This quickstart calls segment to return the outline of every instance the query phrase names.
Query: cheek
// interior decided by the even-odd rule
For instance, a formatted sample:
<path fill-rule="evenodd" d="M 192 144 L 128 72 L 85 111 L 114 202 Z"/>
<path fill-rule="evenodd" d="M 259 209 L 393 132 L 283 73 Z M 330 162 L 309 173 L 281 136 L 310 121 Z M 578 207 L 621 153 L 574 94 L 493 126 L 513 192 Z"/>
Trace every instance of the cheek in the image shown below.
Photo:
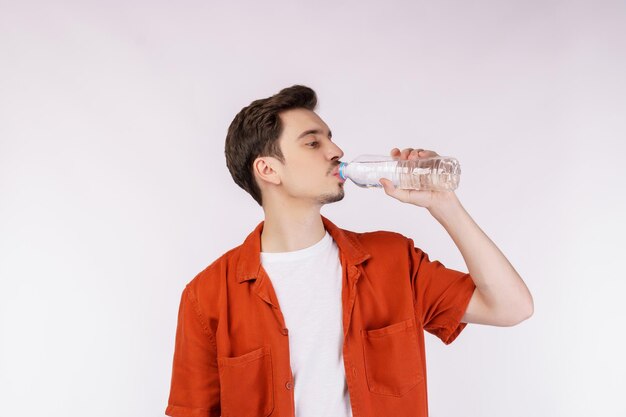
<path fill-rule="evenodd" d="M 311 191 L 321 179 L 321 174 L 315 172 L 312 167 L 299 166 L 298 169 L 286 172 L 283 181 L 286 188 L 295 193 L 307 193 L 307 191 Z"/>
<path fill-rule="evenodd" d="M 288 175 L 287 179 L 292 185 L 297 186 L 298 184 L 309 183 L 313 182 L 315 179 L 315 175 L 311 171 L 306 169 L 303 166 L 302 169 L 294 170 L 296 171 L 291 171 Z"/>

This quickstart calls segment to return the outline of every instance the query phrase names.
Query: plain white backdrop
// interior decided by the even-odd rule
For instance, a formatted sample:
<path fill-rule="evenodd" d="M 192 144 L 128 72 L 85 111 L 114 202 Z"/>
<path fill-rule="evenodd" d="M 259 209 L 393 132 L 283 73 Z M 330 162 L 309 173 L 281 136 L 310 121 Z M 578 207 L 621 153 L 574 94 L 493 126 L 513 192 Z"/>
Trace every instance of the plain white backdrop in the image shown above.
<path fill-rule="evenodd" d="M 311 86 L 319 95 L 319 113 L 330 126 L 347 162 L 362 153 L 388 154 L 392 147 L 421 147 L 460 159 L 463 171 L 458 196 L 472 217 L 501 249 L 527 283 L 535 299 L 535 316 L 518 326 L 507 328 L 471 325 L 448 347 L 430 334 L 427 338 L 428 384 L 431 416 L 625 416 L 626 377 L 624 313 L 626 97 L 626 4 L 622 1 L 253 1 L 82 1 L 68 2 L 0 0 L 0 414 L 4 416 L 162 416 L 168 398 L 178 303 L 185 284 L 223 253 L 240 243 L 262 219 L 262 209 L 230 179 L 223 152 L 226 130 L 235 114 L 254 99 L 268 96 L 296 83 Z M 449 268 L 467 271 L 462 257 L 444 229 L 425 210 L 388 198 L 382 190 L 364 190 L 347 182 L 345 199 L 322 210 L 338 226 L 356 231 L 393 230 L 415 239 L 416 245 Z"/>

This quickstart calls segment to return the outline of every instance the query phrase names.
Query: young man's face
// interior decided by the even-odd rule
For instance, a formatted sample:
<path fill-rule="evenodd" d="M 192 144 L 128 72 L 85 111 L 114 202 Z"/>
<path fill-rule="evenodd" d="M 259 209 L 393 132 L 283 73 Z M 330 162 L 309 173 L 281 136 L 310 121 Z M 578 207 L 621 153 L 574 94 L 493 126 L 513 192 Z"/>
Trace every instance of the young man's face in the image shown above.
<path fill-rule="evenodd" d="M 279 165 L 279 173 L 283 190 L 288 196 L 298 199 L 307 199 L 314 203 L 325 204 L 340 201 L 344 196 L 344 183 L 338 175 L 339 160 L 343 156 L 343 152 L 331 139 L 331 133 L 329 128 L 315 112 L 304 109 L 292 109 L 279 114 L 284 129 L 278 140 L 286 163 Z"/>

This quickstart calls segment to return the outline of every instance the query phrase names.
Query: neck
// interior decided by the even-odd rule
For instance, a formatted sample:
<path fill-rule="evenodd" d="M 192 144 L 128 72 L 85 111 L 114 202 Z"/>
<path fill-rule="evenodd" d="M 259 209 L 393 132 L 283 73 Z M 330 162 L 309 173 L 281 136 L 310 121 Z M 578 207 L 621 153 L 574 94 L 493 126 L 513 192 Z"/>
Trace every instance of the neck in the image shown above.
<path fill-rule="evenodd" d="M 264 207 L 265 217 L 263 229 L 261 236 L 261 252 L 287 252 L 299 250 L 309 247 L 320 241 L 325 236 L 325 231 L 320 212 L 321 206 L 312 207 L 308 207 L 283 209 L 278 208 Z"/>

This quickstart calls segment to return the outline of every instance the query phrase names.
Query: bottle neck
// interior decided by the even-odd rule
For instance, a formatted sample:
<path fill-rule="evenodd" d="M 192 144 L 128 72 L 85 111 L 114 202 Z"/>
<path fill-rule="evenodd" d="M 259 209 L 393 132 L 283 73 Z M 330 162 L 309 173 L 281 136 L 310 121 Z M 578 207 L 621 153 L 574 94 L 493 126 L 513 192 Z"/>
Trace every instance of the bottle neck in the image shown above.
<path fill-rule="evenodd" d="M 346 168 L 348 164 L 349 163 L 343 162 L 341 162 L 339 166 L 339 175 L 341 179 L 345 180 L 347 179 L 346 174 Z"/>

